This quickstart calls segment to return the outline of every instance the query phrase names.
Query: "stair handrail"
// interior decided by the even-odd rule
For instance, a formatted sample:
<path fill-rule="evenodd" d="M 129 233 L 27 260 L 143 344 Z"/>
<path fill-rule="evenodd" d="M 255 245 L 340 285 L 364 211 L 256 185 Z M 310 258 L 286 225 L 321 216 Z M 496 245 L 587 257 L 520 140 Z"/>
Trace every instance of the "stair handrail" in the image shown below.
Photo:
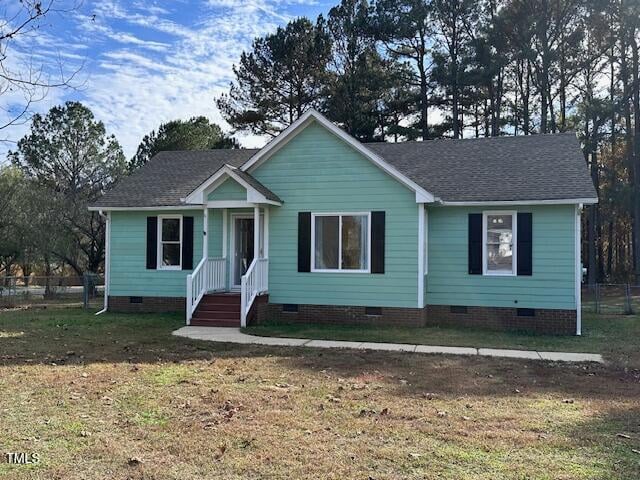
<path fill-rule="evenodd" d="M 268 263 L 268 258 L 254 258 L 246 272 L 241 278 L 241 327 L 246 327 L 247 316 L 255 299 L 258 295 L 267 291 Z"/>
<path fill-rule="evenodd" d="M 191 274 L 187 275 L 186 282 L 186 309 L 187 325 L 190 325 L 192 316 L 198 304 L 206 292 L 206 283 L 204 280 L 206 272 L 207 258 L 203 257 Z"/>

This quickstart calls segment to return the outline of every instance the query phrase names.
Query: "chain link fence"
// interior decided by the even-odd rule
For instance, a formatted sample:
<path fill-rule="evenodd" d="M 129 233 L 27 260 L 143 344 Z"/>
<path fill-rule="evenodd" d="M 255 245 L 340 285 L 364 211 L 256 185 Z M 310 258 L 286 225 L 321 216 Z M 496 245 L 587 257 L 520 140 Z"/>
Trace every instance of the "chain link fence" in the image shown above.
<path fill-rule="evenodd" d="M 82 306 L 86 308 L 97 308 L 103 305 L 104 285 L 104 277 L 94 274 L 86 274 L 82 276 L 14 276 L 0 277 L 0 309 L 30 306 Z"/>
<path fill-rule="evenodd" d="M 627 315 L 640 313 L 640 285 L 620 284 L 596 284 L 592 285 L 584 285 L 582 291 L 582 301 L 583 309 L 590 312 L 604 314 L 612 314 Z"/>

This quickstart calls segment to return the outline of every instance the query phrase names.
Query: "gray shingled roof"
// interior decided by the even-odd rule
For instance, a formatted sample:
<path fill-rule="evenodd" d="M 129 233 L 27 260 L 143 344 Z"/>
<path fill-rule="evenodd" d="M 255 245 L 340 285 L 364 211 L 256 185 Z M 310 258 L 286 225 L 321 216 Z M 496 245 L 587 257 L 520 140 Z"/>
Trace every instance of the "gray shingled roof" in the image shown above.
<path fill-rule="evenodd" d="M 395 168 L 441 200 L 450 202 L 551 200 L 597 198 L 578 140 L 574 133 L 454 140 L 446 139 L 422 142 L 386 143 L 373 143 L 365 145 L 382 157 Z"/>
<path fill-rule="evenodd" d="M 476 202 L 579 199 L 597 198 L 578 141 L 573 133 L 455 140 L 444 139 L 423 142 L 373 143 L 365 145 L 420 186 L 445 202 Z M 255 154 L 257 150 L 238 149 L 226 150 L 161 152 L 137 172 L 122 181 L 93 205 L 98 208 L 173 206 L 181 205 L 180 199 L 185 197 L 225 164 L 238 167 Z M 281 201 L 278 196 L 248 174 L 238 170 L 245 180 L 271 200 Z"/>
<path fill-rule="evenodd" d="M 225 164 L 238 167 L 255 154 L 257 150 L 245 149 L 223 149 L 219 150 L 195 151 L 166 151 L 158 153 L 149 162 L 129 177 L 125 178 L 96 202 L 93 206 L 97 208 L 120 207 L 140 207 L 177 206 L 181 204 L 181 198 L 184 198 L 217 171 Z"/>

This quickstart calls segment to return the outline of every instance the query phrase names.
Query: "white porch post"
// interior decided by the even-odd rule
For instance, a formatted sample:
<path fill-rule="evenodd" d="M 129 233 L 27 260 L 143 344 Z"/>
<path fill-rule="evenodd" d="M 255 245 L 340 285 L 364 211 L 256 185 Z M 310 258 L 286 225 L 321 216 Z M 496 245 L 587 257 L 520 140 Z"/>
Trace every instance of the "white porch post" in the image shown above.
<path fill-rule="evenodd" d="M 260 223 L 260 210 L 259 206 L 255 206 L 254 209 L 254 261 L 257 261 L 259 258 L 259 253 L 260 227 L 259 229 Z"/>
<path fill-rule="evenodd" d="M 269 258 L 269 221 L 270 207 L 265 206 L 264 211 L 264 226 L 263 237 L 264 235 L 263 244 L 263 254 L 264 258 Z"/>
<path fill-rule="evenodd" d="M 222 257 L 225 258 L 227 257 L 228 231 L 228 213 L 226 208 L 222 209 L 222 214 L 223 218 L 222 219 Z"/>
<path fill-rule="evenodd" d="M 232 276 L 226 272 L 230 272 L 230 263 L 227 259 L 227 242 L 228 244 L 227 235 L 227 225 L 228 217 L 227 210 L 225 207 L 222 211 L 222 257 L 224 260 L 224 270 L 223 272 L 224 278 L 223 282 L 225 291 L 228 291 L 229 287 L 229 278 Z"/>
<path fill-rule="evenodd" d="M 208 258 L 208 231 L 209 217 L 209 213 L 208 209 L 205 204 L 203 215 L 203 249 L 202 247 L 203 255 L 204 260 Z"/>

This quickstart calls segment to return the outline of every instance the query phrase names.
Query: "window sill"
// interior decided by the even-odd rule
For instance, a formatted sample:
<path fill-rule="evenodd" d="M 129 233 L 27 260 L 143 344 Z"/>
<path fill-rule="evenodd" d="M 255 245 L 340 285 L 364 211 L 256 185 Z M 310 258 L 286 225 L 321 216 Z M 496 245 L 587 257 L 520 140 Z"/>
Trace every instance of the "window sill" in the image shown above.
<path fill-rule="evenodd" d="M 157 270 L 170 271 L 177 271 L 182 270 L 182 267 L 180 266 L 159 266 L 158 265 Z"/>
<path fill-rule="evenodd" d="M 517 277 L 516 273 L 512 272 L 504 272 L 496 271 L 494 272 L 485 272 L 484 271 L 483 276 L 494 277 Z"/>

